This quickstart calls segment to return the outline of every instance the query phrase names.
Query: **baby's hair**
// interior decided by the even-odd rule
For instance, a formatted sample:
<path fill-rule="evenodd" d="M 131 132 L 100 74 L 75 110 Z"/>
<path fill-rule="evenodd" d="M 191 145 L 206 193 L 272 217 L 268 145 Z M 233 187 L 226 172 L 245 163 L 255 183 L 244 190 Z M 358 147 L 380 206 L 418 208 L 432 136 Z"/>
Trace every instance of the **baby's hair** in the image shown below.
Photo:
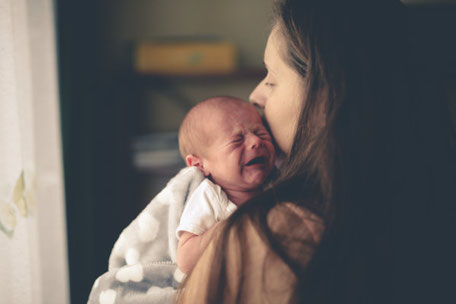
<path fill-rule="evenodd" d="M 179 147 L 181 155 L 184 159 L 187 155 L 191 154 L 199 156 L 203 156 L 204 152 L 204 147 L 210 145 L 212 137 L 211 134 L 207 134 L 207 130 L 203 128 L 205 120 L 204 116 L 208 110 L 218 110 L 222 109 L 226 110 L 232 108 L 239 108 L 246 105 L 250 105 L 246 101 L 232 96 L 214 96 L 206 99 L 200 102 L 192 108 L 189 111 L 184 118 L 180 126 L 178 135 L 179 139 Z"/>

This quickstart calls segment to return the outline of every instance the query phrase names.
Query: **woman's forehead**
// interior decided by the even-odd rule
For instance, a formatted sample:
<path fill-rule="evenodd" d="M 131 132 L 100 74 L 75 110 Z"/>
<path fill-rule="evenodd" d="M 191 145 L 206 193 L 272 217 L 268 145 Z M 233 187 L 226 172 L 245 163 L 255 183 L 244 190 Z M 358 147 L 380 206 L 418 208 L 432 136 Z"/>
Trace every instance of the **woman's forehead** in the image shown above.
<path fill-rule="evenodd" d="M 280 30 L 279 26 L 275 25 L 269 36 L 266 46 L 264 56 L 264 62 L 267 67 L 271 72 L 275 72 L 274 69 L 278 64 L 283 62 L 283 55 L 285 43 L 283 36 Z"/>

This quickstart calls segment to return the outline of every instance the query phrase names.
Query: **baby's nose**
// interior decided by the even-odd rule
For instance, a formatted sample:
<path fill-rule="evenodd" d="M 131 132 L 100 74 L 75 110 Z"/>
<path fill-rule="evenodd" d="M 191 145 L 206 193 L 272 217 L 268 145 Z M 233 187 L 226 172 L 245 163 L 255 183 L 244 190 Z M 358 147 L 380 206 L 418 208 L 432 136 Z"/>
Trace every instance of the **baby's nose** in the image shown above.
<path fill-rule="evenodd" d="M 246 141 L 247 145 L 248 148 L 253 149 L 260 147 L 261 145 L 262 140 L 257 135 L 253 134 L 249 134 Z"/>

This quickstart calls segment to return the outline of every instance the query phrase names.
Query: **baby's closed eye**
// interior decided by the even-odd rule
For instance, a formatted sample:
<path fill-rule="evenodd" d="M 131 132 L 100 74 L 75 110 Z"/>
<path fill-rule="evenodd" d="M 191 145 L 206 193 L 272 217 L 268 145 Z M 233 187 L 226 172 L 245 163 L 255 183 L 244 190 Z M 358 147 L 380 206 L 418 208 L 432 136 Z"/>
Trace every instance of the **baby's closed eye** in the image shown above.
<path fill-rule="evenodd" d="M 270 137 L 269 133 L 265 130 L 257 130 L 256 132 L 255 130 L 255 135 L 261 138 L 262 139 L 270 139 Z"/>

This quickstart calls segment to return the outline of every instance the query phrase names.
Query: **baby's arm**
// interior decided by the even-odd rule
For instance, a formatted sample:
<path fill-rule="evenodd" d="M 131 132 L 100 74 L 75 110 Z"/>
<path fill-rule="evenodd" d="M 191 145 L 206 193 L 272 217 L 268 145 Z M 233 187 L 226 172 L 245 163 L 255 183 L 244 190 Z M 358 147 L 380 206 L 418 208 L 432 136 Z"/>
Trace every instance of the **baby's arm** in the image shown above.
<path fill-rule="evenodd" d="M 216 224 L 200 235 L 197 235 L 186 231 L 182 231 L 180 237 L 177 250 L 177 263 L 179 268 L 182 272 L 186 273 L 190 272 L 207 246 L 214 236 L 216 231 L 219 229 L 219 224 L 222 222 L 217 222 Z"/>

